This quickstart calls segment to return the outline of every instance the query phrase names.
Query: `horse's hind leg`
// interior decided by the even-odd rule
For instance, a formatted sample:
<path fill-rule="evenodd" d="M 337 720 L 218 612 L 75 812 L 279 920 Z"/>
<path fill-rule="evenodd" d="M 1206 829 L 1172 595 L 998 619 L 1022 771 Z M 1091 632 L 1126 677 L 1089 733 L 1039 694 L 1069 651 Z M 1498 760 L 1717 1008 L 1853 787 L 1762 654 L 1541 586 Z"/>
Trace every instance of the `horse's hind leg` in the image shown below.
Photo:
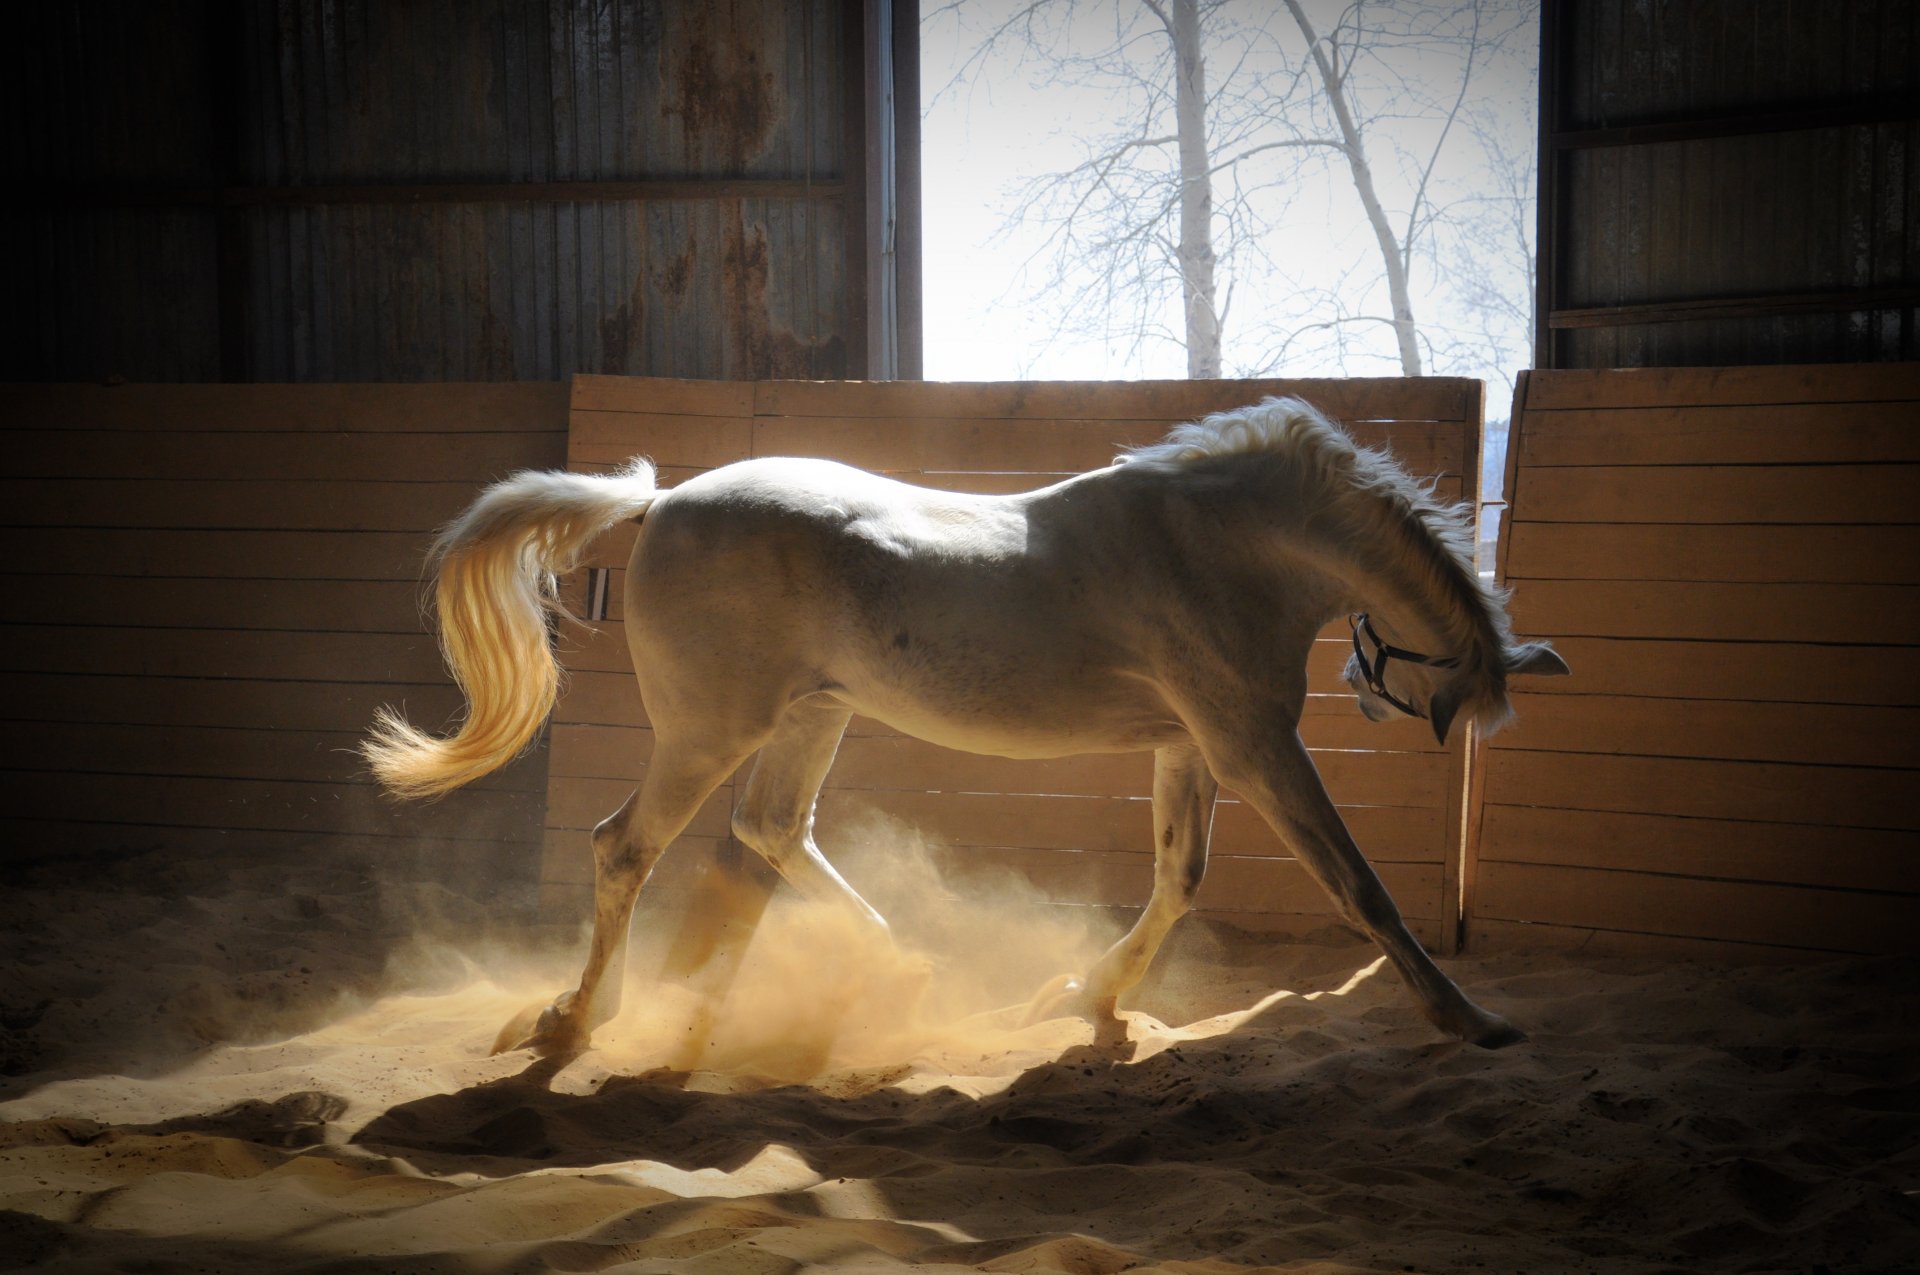
<path fill-rule="evenodd" d="M 745 754 L 711 755 L 677 746 L 662 735 L 658 740 L 642 787 L 592 832 L 595 872 L 594 917 L 588 957 L 577 987 L 543 1010 L 520 1016 L 508 1024 L 494 1044 L 494 1053 L 527 1046 L 543 1054 L 568 1054 L 586 1048 L 592 1031 L 618 1013 L 632 911 L 640 891 L 666 847 L 678 836 L 713 790 L 743 759 Z"/>
<path fill-rule="evenodd" d="M 852 713 L 831 701 L 802 700 L 789 708 L 756 759 L 732 815 L 734 835 L 759 854 L 806 899 L 841 906 L 861 921 L 885 934 L 887 923 L 840 875 L 820 851 L 812 835 L 816 800 Z"/>
<path fill-rule="evenodd" d="M 1425 1015 L 1446 1033 L 1490 1049 L 1522 1041 L 1525 1035 L 1504 1019 L 1477 1006 L 1435 964 L 1409 932 L 1394 901 L 1352 839 L 1296 733 L 1289 729 L 1266 736 L 1260 742 L 1210 743 L 1208 750 L 1216 772 L 1262 814 L 1311 874 L 1329 893 L 1343 917 L 1373 938 L 1415 994 Z"/>
<path fill-rule="evenodd" d="M 1219 787 L 1196 746 L 1190 745 L 1167 746 L 1156 751 L 1153 796 L 1155 839 L 1155 876 L 1150 900 L 1131 930 L 1101 956 L 1086 976 L 1084 990 L 1076 997 L 1064 995 L 1045 1006 L 1037 996 L 1029 1017 L 1041 1017 L 1075 999 L 1097 1025 L 1116 1021 L 1117 999 L 1141 980 L 1174 923 L 1190 909 L 1205 870 L 1215 799 Z"/>

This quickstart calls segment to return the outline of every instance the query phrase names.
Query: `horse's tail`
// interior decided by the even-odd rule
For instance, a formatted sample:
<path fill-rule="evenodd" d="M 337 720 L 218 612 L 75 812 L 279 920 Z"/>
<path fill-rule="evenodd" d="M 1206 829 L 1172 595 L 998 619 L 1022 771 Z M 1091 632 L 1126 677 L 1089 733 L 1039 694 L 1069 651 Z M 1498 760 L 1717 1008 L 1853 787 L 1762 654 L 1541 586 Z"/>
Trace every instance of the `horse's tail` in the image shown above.
<path fill-rule="evenodd" d="M 441 739 L 418 730 L 389 707 L 381 707 L 361 751 L 381 785 L 406 798 L 437 796 L 486 775 L 514 758 L 536 734 L 557 699 L 561 672 L 549 643 L 548 618 L 559 611 L 555 575 L 571 569 L 586 546 L 618 520 L 643 514 L 657 498 L 654 469 L 638 460 L 620 472 L 608 475 L 525 471 L 491 486 L 437 537 L 428 560 L 436 565 L 435 598 L 443 656 L 466 701 L 467 711 L 452 734 Z"/>

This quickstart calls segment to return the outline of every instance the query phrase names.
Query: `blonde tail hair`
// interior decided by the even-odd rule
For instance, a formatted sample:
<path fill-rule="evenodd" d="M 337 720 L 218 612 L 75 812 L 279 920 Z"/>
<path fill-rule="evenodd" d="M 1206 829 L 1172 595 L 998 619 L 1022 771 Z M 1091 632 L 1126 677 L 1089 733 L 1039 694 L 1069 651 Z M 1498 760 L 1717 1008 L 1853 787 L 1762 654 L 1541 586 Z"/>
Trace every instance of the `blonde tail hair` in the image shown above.
<path fill-rule="evenodd" d="M 573 568 L 582 550 L 618 520 L 643 514 L 657 498 L 653 466 L 637 461 L 610 475 L 524 471 L 491 486 L 435 540 L 429 561 L 437 566 L 435 592 L 443 657 L 466 701 L 467 711 L 452 734 L 442 739 L 418 730 L 391 708 L 382 706 L 360 751 L 383 786 L 396 795 L 414 798 L 438 796 L 490 773 L 515 757 L 535 736 L 557 700 L 561 671 L 549 644 L 548 620 L 560 610 L 555 577 Z"/>

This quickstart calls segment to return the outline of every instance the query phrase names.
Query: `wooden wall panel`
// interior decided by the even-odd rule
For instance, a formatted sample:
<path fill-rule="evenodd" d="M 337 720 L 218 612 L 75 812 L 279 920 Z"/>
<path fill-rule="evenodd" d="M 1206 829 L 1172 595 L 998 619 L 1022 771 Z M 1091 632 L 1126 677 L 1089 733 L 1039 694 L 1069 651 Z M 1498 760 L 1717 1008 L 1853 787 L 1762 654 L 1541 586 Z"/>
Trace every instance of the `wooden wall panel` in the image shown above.
<path fill-rule="evenodd" d="M 1528 683 L 1516 698 L 1519 721 L 1488 746 L 1467 933 L 1476 946 L 1579 940 L 1666 953 L 1892 952 L 1920 950 L 1920 943 L 1920 640 L 1920 365 L 1529 373 L 1519 390 L 1510 458 L 1511 524 L 1500 554 L 1518 632 L 1554 639 L 1574 675 Z"/>
<path fill-rule="evenodd" d="M 1120 447 L 1157 440 L 1171 424 L 1278 393 L 1297 393 L 1345 420 L 1362 443 L 1391 446 L 1414 471 L 1434 477 L 1445 496 L 1471 498 L 1477 487 L 1481 386 L 1461 380 L 962 384 L 769 382 L 743 384 L 581 376 L 574 381 L 568 463 L 583 471 L 611 468 L 640 453 L 653 458 L 668 484 L 749 455 L 823 455 L 931 486 L 980 491 L 1024 491 L 1109 462 Z M 822 795 L 822 841 L 849 835 L 875 812 L 911 824 L 932 843 L 951 851 L 958 870 L 1016 870 L 1063 901 L 1138 904 L 1145 900 L 1151 860 L 1149 755 L 1018 761 L 956 753 L 901 736 L 879 723 L 855 719 Z M 1423 939 L 1443 947 L 1454 935 L 1465 746 L 1441 750 L 1422 722 L 1366 723 L 1337 677 L 1350 648 L 1343 624 L 1315 643 L 1304 731 L 1333 796 Z M 570 910 L 591 878 L 585 830 L 623 801 L 642 772 L 652 744 L 618 621 L 633 528 L 617 528 L 587 554 L 586 565 L 608 572 L 605 619 L 561 635 L 570 681 L 553 720 L 544 884 Z M 1202 909 L 1254 924 L 1305 927 L 1331 919 L 1325 898 L 1249 809 L 1227 792 L 1216 816 L 1214 862 L 1200 899 Z M 700 812 L 686 856 L 709 856 L 726 843 L 731 783 Z M 576 611 L 588 605 L 585 570 L 564 585 Z"/>
<path fill-rule="evenodd" d="M 432 529 L 471 499 L 476 485 L 517 469 L 563 463 L 567 391 L 559 384 L 456 386 L 24 386 L 0 388 L 0 410 L 13 426 L 0 468 L 3 501 L 0 659 L 9 685 L 0 762 L 10 787 L 5 861 L 227 844 L 279 854 L 330 847 L 392 859 L 432 853 L 455 878 L 533 881 L 540 839 L 546 760 L 537 754 L 434 806 L 402 806 L 377 794 L 353 750 L 380 703 L 403 704 L 415 721 L 438 727 L 460 708 L 420 609 L 422 557 Z"/>

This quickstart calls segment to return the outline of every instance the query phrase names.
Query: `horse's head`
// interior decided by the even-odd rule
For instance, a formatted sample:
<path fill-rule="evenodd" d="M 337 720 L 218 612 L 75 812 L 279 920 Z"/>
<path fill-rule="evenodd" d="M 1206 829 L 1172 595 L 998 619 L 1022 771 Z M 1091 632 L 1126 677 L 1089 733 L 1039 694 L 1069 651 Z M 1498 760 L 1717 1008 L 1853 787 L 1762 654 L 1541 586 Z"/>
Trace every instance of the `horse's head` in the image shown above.
<path fill-rule="evenodd" d="M 1445 744 L 1452 722 L 1465 704 L 1475 704 L 1474 717 L 1489 716 L 1489 725 L 1496 725 L 1509 714 L 1505 691 L 1506 675 L 1566 675 L 1571 669 L 1545 641 L 1520 644 L 1504 651 L 1501 670 L 1491 675 L 1485 670 L 1464 667 L 1460 658 L 1408 650 L 1382 639 L 1366 612 L 1349 615 L 1354 648 L 1342 676 L 1356 694 L 1361 712 L 1371 721 L 1385 721 L 1397 715 L 1429 720 L 1439 743 Z"/>

